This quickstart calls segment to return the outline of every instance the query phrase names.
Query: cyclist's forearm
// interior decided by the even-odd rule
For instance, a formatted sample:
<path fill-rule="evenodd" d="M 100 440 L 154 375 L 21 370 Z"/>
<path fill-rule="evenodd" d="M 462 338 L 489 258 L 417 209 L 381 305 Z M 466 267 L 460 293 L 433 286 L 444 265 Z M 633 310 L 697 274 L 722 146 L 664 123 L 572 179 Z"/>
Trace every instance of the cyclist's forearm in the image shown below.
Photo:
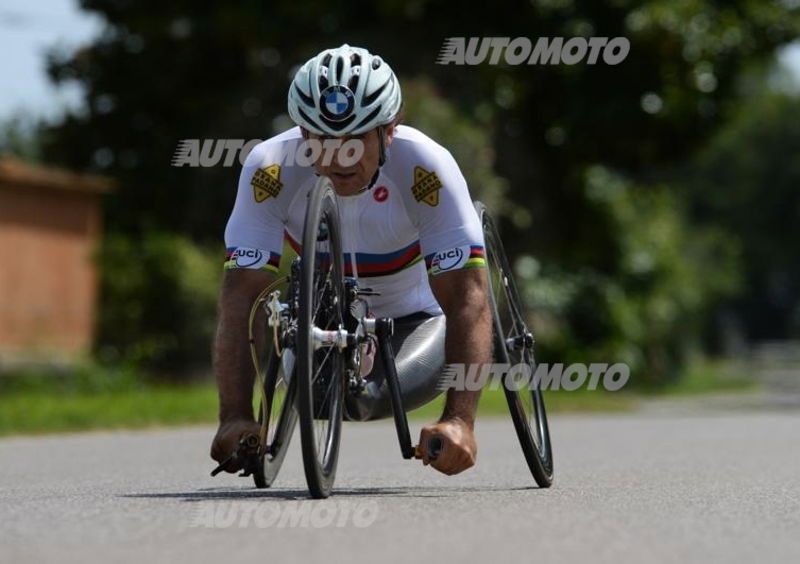
<path fill-rule="evenodd" d="M 220 405 L 219 412 L 220 422 L 236 419 L 252 418 L 252 394 L 255 375 L 248 348 L 248 321 L 250 306 L 240 301 L 224 304 L 220 312 L 214 347 L 214 370 L 217 381 Z"/>
<path fill-rule="evenodd" d="M 253 302 L 262 289 L 273 281 L 273 277 L 263 272 L 235 270 L 225 272 L 220 299 L 218 325 L 214 343 L 213 358 L 214 371 L 217 380 L 220 404 L 220 422 L 236 419 L 249 419 L 253 418 L 252 397 L 255 374 L 249 347 L 249 316 Z M 254 338 L 259 350 L 259 355 L 263 358 L 264 331 L 263 312 L 261 321 L 254 323 Z"/>
<path fill-rule="evenodd" d="M 480 303 L 476 303 L 462 309 L 454 315 L 448 316 L 445 349 L 446 363 L 451 364 L 459 363 L 464 365 L 466 371 L 470 365 L 481 365 L 491 362 L 491 319 L 489 307 L 482 307 Z M 449 389 L 447 393 L 445 406 L 442 418 L 459 417 L 471 426 L 473 425 L 481 391 Z"/>
<path fill-rule="evenodd" d="M 250 310 L 258 294 L 268 285 L 274 281 L 274 277 L 267 273 L 253 270 L 236 269 L 225 271 L 222 281 L 222 290 L 220 294 L 219 317 L 216 336 L 214 340 L 214 372 L 219 390 L 219 413 L 220 423 L 236 419 L 253 419 L 253 383 L 255 376 L 249 345 L 249 330 Z M 254 337 L 260 352 L 262 352 L 264 323 L 262 317 L 261 322 L 254 323 L 255 332 Z"/>

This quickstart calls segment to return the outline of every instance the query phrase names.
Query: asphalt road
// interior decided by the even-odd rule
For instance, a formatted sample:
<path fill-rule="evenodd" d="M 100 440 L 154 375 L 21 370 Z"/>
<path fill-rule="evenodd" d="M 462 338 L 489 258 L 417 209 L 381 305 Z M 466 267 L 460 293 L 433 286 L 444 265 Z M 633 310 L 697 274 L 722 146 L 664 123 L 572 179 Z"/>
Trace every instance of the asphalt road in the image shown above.
<path fill-rule="evenodd" d="M 206 454 L 213 429 L 207 427 L 135 432 L 96 433 L 0 440 L 0 562 L 281 562 L 574 562 L 799 562 L 800 556 L 800 412 L 691 415 L 655 413 L 612 416 L 550 417 L 557 464 L 556 484 L 546 491 L 535 488 L 508 420 L 481 421 L 478 426 L 479 462 L 471 471 L 449 478 L 400 456 L 392 427 L 386 423 L 346 424 L 335 496 L 325 501 L 307 501 L 298 444 L 294 443 L 275 489 L 256 491 L 248 479 L 228 475 L 209 478 L 212 465 Z"/>

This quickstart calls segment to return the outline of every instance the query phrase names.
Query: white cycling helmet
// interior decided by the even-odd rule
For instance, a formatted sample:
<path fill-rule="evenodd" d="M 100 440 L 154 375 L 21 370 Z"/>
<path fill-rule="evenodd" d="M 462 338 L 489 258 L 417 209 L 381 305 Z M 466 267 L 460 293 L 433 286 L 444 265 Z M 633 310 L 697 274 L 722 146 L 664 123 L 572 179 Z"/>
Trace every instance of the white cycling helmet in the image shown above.
<path fill-rule="evenodd" d="M 403 101 L 398 80 L 389 65 L 379 57 L 371 54 L 365 49 L 344 45 L 338 48 L 325 50 L 305 63 L 297 72 L 290 87 L 288 97 L 288 112 L 293 121 L 302 127 L 316 134 L 338 136 L 359 134 L 390 122 L 397 116 Z"/>

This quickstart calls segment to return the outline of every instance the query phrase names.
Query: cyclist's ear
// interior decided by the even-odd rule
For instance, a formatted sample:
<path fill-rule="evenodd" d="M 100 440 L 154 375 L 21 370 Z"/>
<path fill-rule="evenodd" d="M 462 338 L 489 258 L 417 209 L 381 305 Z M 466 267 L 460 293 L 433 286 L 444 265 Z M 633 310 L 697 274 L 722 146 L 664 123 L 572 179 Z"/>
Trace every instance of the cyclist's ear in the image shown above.
<path fill-rule="evenodd" d="M 385 138 L 385 146 L 388 147 L 391 143 L 395 133 L 396 129 L 396 122 L 393 122 L 385 126 L 384 134 Z"/>

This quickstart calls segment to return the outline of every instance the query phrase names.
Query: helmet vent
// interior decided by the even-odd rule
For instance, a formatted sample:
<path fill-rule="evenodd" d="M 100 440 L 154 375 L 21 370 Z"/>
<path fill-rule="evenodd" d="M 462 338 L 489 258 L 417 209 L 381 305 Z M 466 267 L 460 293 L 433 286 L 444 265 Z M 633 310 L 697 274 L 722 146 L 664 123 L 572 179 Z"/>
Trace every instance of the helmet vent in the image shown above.
<path fill-rule="evenodd" d="M 339 57 L 336 62 L 336 66 L 335 79 L 336 83 L 340 83 L 343 75 L 344 67 L 344 62 L 343 58 Z"/>
<path fill-rule="evenodd" d="M 307 95 L 295 84 L 295 91 L 305 104 L 311 107 L 314 107 L 314 101 L 312 97 Z"/>
<path fill-rule="evenodd" d="M 310 124 L 319 131 L 323 131 L 323 128 L 318 124 L 305 112 L 304 112 L 302 108 L 298 108 L 298 111 L 301 117 L 309 124 Z"/>
<path fill-rule="evenodd" d="M 338 122 L 333 121 L 328 119 L 323 116 L 320 116 L 321 121 L 329 128 L 335 131 L 341 131 L 347 129 L 354 121 L 356 117 L 356 113 L 349 116 L 349 117 L 342 121 Z"/>
<path fill-rule="evenodd" d="M 354 92 L 356 91 L 359 81 L 359 75 L 356 73 L 354 73 L 349 80 L 347 85 L 350 90 Z"/>
<path fill-rule="evenodd" d="M 363 97 L 361 105 L 363 108 L 371 104 L 377 99 L 387 86 L 387 83 L 384 83 L 372 93 Z"/>
<path fill-rule="evenodd" d="M 357 124 L 354 129 L 356 129 L 368 123 L 374 119 L 379 113 L 381 109 L 380 106 L 376 108 L 368 115 Z"/>

